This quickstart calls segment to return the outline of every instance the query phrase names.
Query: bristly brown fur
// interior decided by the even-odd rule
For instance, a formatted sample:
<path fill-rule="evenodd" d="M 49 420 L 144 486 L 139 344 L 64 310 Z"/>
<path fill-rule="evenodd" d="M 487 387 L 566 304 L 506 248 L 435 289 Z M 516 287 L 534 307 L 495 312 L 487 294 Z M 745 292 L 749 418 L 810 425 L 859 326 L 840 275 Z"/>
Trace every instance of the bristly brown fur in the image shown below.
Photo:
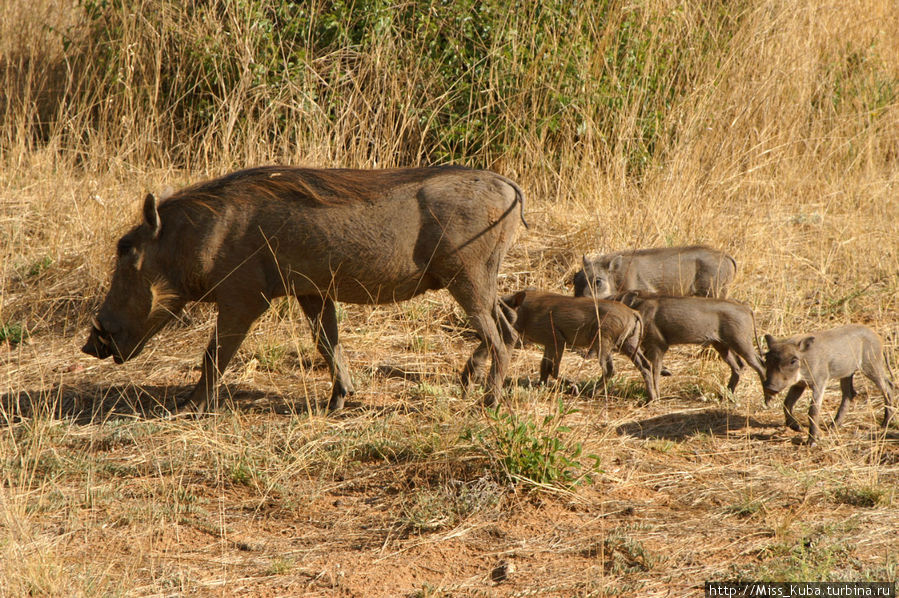
<path fill-rule="evenodd" d="M 240 200 L 254 194 L 280 200 L 288 199 L 313 205 L 337 205 L 358 201 L 372 201 L 386 188 L 391 188 L 408 183 L 417 183 L 451 170 L 468 170 L 459 166 L 379 170 L 333 169 L 319 169 L 282 166 L 264 166 L 239 171 L 187 187 L 174 194 L 161 204 L 160 210 L 167 204 L 184 198 L 203 204 L 203 199 L 207 198 Z"/>

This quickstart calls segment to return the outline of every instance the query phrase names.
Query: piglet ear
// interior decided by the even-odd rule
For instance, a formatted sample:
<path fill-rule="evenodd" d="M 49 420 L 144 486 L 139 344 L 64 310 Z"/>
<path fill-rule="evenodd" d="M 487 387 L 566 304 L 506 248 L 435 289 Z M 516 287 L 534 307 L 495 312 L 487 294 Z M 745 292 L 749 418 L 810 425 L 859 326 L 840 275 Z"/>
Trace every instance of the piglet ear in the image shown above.
<path fill-rule="evenodd" d="M 807 336 L 799 340 L 799 349 L 802 351 L 807 351 L 811 346 L 815 340 L 815 336 Z"/>
<path fill-rule="evenodd" d="M 528 290 L 523 290 L 518 292 L 513 295 L 509 304 L 511 307 L 516 309 L 521 306 L 521 305 L 525 299 Z"/>
<path fill-rule="evenodd" d="M 628 291 L 612 297 L 613 300 L 616 300 L 632 308 L 636 309 L 642 302 L 642 297 L 640 291 L 632 290 L 633 291 Z"/>
<path fill-rule="evenodd" d="M 588 268 L 589 264 L 585 254 L 582 254 L 582 265 L 585 270 Z"/>
<path fill-rule="evenodd" d="M 143 213 L 145 222 L 151 231 L 153 238 L 158 237 L 161 229 L 161 224 L 158 212 L 158 204 L 156 196 L 152 193 L 148 193 L 144 200 Z"/>

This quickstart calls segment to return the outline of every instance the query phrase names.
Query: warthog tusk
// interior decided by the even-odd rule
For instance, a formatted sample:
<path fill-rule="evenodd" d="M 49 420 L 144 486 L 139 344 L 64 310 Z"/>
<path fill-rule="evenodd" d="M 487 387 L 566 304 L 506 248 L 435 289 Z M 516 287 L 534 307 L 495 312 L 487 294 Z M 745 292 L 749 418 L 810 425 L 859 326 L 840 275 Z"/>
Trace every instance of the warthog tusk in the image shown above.
<path fill-rule="evenodd" d="M 93 316 L 91 320 L 92 325 L 97 331 L 101 331 L 102 327 L 97 317 Z"/>
<path fill-rule="evenodd" d="M 103 344 L 107 346 L 111 345 L 110 344 L 109 340 L 105 339 L 102 335 L 98 334 L 97 336 L 97 340 Z"/>

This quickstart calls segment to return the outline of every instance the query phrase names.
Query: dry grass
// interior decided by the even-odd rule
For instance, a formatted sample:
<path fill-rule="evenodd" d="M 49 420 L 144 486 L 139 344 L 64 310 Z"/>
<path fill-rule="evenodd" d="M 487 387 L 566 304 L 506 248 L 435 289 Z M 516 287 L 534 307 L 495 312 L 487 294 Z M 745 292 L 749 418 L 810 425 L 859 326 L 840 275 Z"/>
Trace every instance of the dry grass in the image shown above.
<path fill-rule="evenodd" d="M 733 397 L 722 397 L 728 368 L 691 350 L 672 351 L 660 402 L 638 409 L 639 376 L 623 360 L 608 395 L 573 397 L 561 389 L 512 385 L 508 408 L 538 423 L 561 401 L 576 410 L 557 437 L 601 458 L 593 481 L 567 488 L 510 482 L 484 443 L 494 424 L 458 387 L 456 375 L 474 343 L 456 328 L 460 311 L 442 291 L 390 307 L 343 306 L 341 330 L 358 391 L 345 413 L 326 417 L 309 410 L 328 396 L 327 375 L 296 306 L 288 302 L 264 316 L 224 377 L 230 408 L 199 421 L 170 415 L 175 398 L 190 390 L 214 314 L 202 305 L 189 308 L 185 322 L 160 333 L 137 359 L 118 367 L 78 352 L 109 275 L 114 240 L 134 220 L 144 191 L 179 186 L 241 165 L 275 161 L 323 165 L 364 166 L 430 161 L 438 150 L 418 147 L 430 124 L 400 101 L 411 79 L 432 77 L 413 62 L 397 70 L 398 36 L 370 52 L 314 58 L 348 65 L 345 88 L 326 90 L 346 108 L 332 121 L 293 101 L 304 82 L 286 81 L 275 98 L 248 84 L 220 98 L 212 128 L 180 141 L 146 87 L 133 87 L 133 106 L 104 104 L 98 91 L 52 67 L 67 50 L 39 21 L 77 37 L 85 20 L 69 4 L 47 1 L 0 6 L 0 59 L 5 77 L 0 122 L 0 326 L 26 331 L 23 342 L 0 342 L 0 595 L 384 595 L 696 595 L 704 581 L 726 579 L 895 580 L 899 434 L 877 427 L 881 396 L 866 379 L 842 429 L 826 430 L 818 448 L 799 447 L 777 409 L 763 410 L 758 382 L 748 374 Z M 899 202 L 896 198 L 899 146 L 899 12 L 892 1 L 786 2 L 736 2 L 721 23 L 735 22 L 712 58 L 684 67 L 693 87 L 666 106 L 649 166 L 636 175 L 629 161 L 638 127 L 639 88 L 626 90 L 613 117 L 586 102 L 580 105 L 584 134 L 557 139 L 526 125 L 538 94 L 494 99 L 508 106 L 508 151 L 485 150 L 469 160 L 513 176 L 527 192 L 529 222 L 503 266 L 503 290 L 532 285 L 564 291 L 582 253 L 629 247 L 704 242 L 732 252 L 740 266 L 732 295 L 756 309 L 759 333 L 785 334 L 851 322 L 865 322 L 883 335 L 891 364 L 899 363 Z M 131 3 L 135 71 L 122 73 L 145 85 L 161 68 L 166 30 L 214 26 L 209 15 L 167 14 L 158 37 L 139 25 L 153 3 Z M 638 9 L 647 22 L 666 16 L 658 43 L 690 38 L 711 18 L 703 3 L 660 2 Z M 599 364 L 569 354 L 562 365 L 566 378 L 597 381 Z M 510 378 L 536 377 L 539 355 L 528 349 L 515 355 Z M 279 101 L 292 107 L 281 144 L 267 144 Z M 493 583 L 489 572 L 503 559 L 516 567 L 507 580 Z M 61 84 L 73 86 L 62 105 L 42 100 Z M 549 87 L 543 73 L 524 71 L 520 82 Z M 223 13 L 238 28 L 251 26 L 231 4 Z M 638 8 L 611 3 L 619 21 Z M 435 115 L 445 97 L 420 99 Z M 825 412 L 836 409 L 836 384 L 827 394 Z M 89 73 L 89 64 L 74 56 L 71 64 Z"/>

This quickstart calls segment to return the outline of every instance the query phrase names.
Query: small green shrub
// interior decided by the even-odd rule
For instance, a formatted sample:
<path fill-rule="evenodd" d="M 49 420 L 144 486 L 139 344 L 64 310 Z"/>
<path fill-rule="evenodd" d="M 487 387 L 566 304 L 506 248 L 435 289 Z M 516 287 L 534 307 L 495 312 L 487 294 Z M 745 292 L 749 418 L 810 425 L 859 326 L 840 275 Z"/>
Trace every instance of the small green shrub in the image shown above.
<path fill-rule="evenodd" d="M 232 483 L 236 485 L 252 486 L 255 477 L 253 470 L 245 461 L 241 460 L 238 462 L 231 465 L 229 472 L 229 477 Z"/>
<path fill-rule="evenodd" d="M 16 322 L 8 322 L 0 327 L 0 343 L 7 342 L 11 344 L 17 344 L 22 342 L 28 338 L 28 332 L 23 324 Z"/>
<path fill-rule="evenodd" d="M 265 345 L 259 348 L 254 354 L 260 368 L 267 371 L 278 372 L 283 370 L 288 353 L 287 347 L 283 345 Z"/>
<path fill-rule="evenodd" d="M 725 508 L 726 512 L 727 512 L 741 518 L 748 518 L 764 509 L 764 503 L 757 499 L 745 498 L 742 500 L 730 505 Z"/>
<path fill-rule="evenodd" d="M 489 423 L 485 429 L 475 432 L 467 432 L 468 436 L 482 447 L 495 465 L 500 476 L 512 483 L 526 482 L 542 487 L 569 488 L 585 480 L 592 483 L 592 473 L 599 470 L 600 458 L 594 454 L 583 455 L 582 443 L 565 440 L 571 429 L 563 424 L 565 417 L 576 412 L 559 399 L 555 410 L 540 420 L 520 416 L 511 412 L 502 412 L 500 408 L 488 411 Z M 583 456 L 589 464 L 581 462 Z"/>
<path fill-rule="evenodd" d="M 856 487 L 846 486 L 841 487 L 833 492 L 833 497 L 836 502 L 858 507 L 871 508 L 877 506 L 886 501 L 886 494 L 882 488 L 875 486 L 869 486 L 865 485 Z"/>
<path fill-rule="evenodd" d="M 284 575 L 289 573 L 294 568 L 296 564 L 293 559 L 281 557 L 275 557 L 271 562 L 267 570 L 267 575 Z"/>
<path fill-rule="evenodd" d="M 36 261 L 29 266 L 26 275 L 28 278 L 37 276 L 49 268 L 52 263 L 52 259 L 46 256 Z"/>

